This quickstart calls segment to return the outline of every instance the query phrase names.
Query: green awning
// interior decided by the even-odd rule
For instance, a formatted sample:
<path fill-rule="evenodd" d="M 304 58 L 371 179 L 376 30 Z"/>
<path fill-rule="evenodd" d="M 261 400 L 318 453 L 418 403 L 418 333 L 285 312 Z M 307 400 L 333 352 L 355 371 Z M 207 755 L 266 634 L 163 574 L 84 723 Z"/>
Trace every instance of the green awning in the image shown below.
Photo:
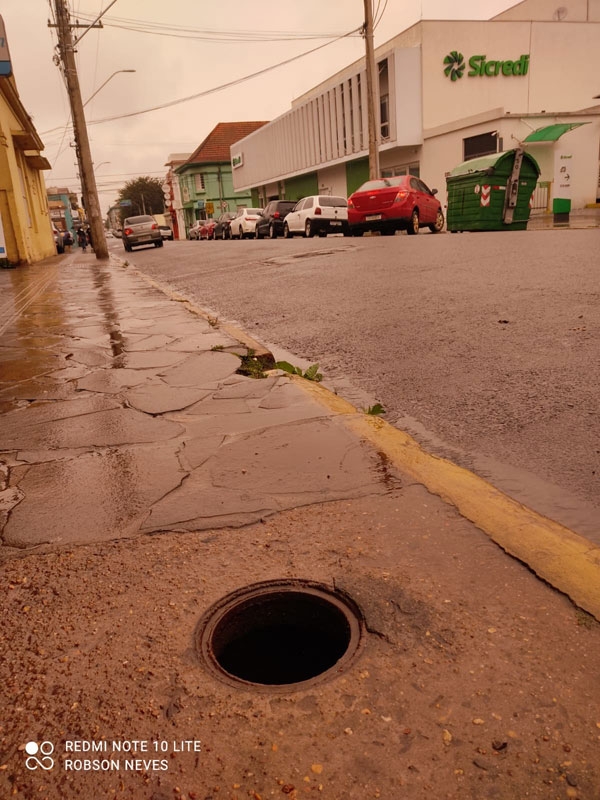
<path fill-rule="evenodd" d="M 559 123 L 537 129 L 527 136 L 523 141 L 526 142 L 552 142 L 556 141 L 564 134 L 576 128 L 588 123 L 578 122 L 576 123 Z"/>

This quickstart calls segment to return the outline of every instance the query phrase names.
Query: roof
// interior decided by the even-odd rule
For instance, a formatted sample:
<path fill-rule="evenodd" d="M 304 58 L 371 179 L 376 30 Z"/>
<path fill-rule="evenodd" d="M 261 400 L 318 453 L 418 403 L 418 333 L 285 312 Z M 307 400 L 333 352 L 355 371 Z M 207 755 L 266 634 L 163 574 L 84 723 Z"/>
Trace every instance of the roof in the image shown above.
<path fill-rule="evenodd" d="M 527 136 L 523 141 L 526 142 L 553 142 L 558 140 L 563 134 L 583 125 L 590 123 L 577 122 L 575 123 L 559 123 L 537 129 Z"/>
<path fill-rule="evenodd" d="M 189 158 L 183 166 L 199 163 L 231 163 L 230 146 L 249 135 L 267 123 L 267 121 L 247 121 L 243 122 L 219 122 Z"/>

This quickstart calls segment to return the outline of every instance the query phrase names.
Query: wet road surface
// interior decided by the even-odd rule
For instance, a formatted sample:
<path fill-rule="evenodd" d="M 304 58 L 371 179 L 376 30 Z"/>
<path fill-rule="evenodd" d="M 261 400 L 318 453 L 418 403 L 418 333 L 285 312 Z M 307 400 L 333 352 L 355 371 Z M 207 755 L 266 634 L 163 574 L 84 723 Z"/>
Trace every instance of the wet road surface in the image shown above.
<path fill-rule="evenodd" d="M 170 242 L 160 251 L 138 249 L 127 257 L 149 275 L 172 286 L 221 318 L 238 322 L 260 340 L 293 353 L 296 361 L 318 362 L 327 379 L 356 402 L 360 390 L 386 407 L 387 420 L 408 431 L 435 453 L 447 457 L 485 477 L 518 500 L 589 537 L 600 537 L 600 426 L 598 392 L 600 381 L 600 282 L 597 269 L 600 230 L 569 230 L 406 237 L 349 239 L 338 237 L 294 241 Z M 124 255 L 120 241 L 111 242 L 114 252 Z"/>

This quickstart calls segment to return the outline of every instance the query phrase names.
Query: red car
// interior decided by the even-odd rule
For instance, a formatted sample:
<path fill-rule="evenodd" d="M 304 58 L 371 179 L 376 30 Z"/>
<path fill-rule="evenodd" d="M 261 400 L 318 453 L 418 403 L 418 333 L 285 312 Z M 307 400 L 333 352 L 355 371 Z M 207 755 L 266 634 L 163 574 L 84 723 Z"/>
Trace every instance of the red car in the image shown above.
<path fill-rule="evenodd" d="M 202 225 L 198 233 L 198 237 L 200 240 L 204 239 L 208 240 L 211 239 L 215 239 L 214 231 L 216 224 L 216 220 L 212 219 L 206 219 Z"/>
<path fill-rule="evenodd" d="M 360 236 L 366 231 L 379 231 L 384 235 L 393 235 L 396 230 L 406 230 L 409 235 L 418 234 L 420 227 L 428 227 L 434 233 L 441 231 L 444 225 L 444 217 L 440 203 L 435 196 L 437 189 L 430 190 L 420 179 L 409 175 L 404 175 L 367 181 L 348 199 L 348 219 L 353 235 Z"/>

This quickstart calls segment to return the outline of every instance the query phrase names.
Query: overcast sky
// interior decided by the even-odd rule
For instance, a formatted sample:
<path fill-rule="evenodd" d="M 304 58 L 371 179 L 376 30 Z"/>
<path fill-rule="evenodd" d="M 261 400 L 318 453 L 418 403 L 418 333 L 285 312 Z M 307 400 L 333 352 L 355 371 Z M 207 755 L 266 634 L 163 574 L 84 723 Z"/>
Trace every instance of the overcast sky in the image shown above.
<path fill-rule="evenodd" d="M 105 213 L 123 182 L 141 175 L 163 176 L 168 155 L 177 152 L 192 152 L 219 121 L 271 120 L 288 110 L 293 99 L 364 54 L 364 39 L 356 35 L 335 41 L 325 37 L 337 37 L 359 27 L 363 20 L 364 0 L 279 0 L 271 4 L 249 0 L 117 0 L 103 19 L 105 28 L 88 32 L 78 46 L 78 68 L 84 102 L 115 70 L 134 69 L 134 74 L 116 74 L 85 108 L 102 209 Z M 48 26 L 55 0 L 1 0 L 0 5 L 20 97 L 45 144 L 45 154 L 54 168 L 46 173 L 46 185 L 61 185 L 79 191 L 71 129 L 67 127 L 70 117 L 66 89 L 53 59 L 57 33 Z M 510 0 L 374 0 L 379 20 L 375 33 L 376 47 L 422 18 L 453 19 L 480 19 L 489 17 L 516 3 Z M 229 83 L 329 42 L 333 42 L 312 54 L 221 91 L 145 114 L 96 124 L 90 122 L 156 106 Z M 97 17 L 111 0 L 67 0 L 74 18 Z"/>

